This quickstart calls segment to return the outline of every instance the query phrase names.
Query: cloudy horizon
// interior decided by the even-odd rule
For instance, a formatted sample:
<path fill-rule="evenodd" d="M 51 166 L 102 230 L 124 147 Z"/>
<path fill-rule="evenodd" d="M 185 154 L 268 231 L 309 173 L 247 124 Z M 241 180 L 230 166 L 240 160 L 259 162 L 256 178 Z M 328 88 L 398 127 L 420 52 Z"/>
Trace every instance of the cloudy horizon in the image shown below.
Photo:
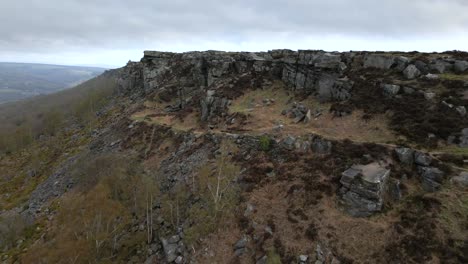
<path fill-rule="evenodd" d="M 59 1 L 20 0 L 0 3 L 0 61 L 103 66 L 112 67 L 123 66 L 129 60 L 140 60 L 144 50 L 155 50 L 181 52 L 197 50 L 264 51 L 274 49 L 320 49 L 330 51 L 362 50 L 439 52 L 449 50 L 466 50 L 468 46 L 468 1 L 458 0 L 373 1 L 369 0 L 348 1 L 344 0 L 312 1 L 291 0 L 249 1 L 174 0 L 169 2 L 144 0 L 127 1 L 119 0 L 81 0 Z"/>

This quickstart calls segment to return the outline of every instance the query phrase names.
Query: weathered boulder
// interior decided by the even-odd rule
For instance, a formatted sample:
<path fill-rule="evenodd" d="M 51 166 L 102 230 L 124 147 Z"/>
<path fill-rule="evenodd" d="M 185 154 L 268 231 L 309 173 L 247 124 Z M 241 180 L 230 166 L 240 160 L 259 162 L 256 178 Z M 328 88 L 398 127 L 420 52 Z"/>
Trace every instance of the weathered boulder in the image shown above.
<path fill-rule="evenodd" d="M 420 76 L 421 75 L 421 71 L 414 65 L 410 64 L 412 65 L 407 66 L 405 70 L 403 71 L 403 75 L 404 75 L 406 79 L 414 79 Z"/>
<path fill-rule="evenodd" d="M 417 165 L 425 166 L 429 166 L 430 165 L 432 161 L 432 157 L 429 155 L 418 151 L 414 153 L 414 160 Z"/>
<path fill-rule="evenodd" d="M 343 173 L 340 181 L 343 186 L 341 190 L 341 201 L 346 212 L 355 217 L 362 217 L 369 216 L 381 210 L 384 202 L 384 194 L 387 182 L 390 174 L 390 170 L 384 168 L 377 163 L 372 163 L 367 165 L 354 165 Z"/>
<path fill-rule="evenodd" d="M 414 150 L 407 148 L 402 147 L 400 148 L 396 148 L 395 151 L 401 163 L 405 164 L 406 165 L 412 165 L 414 161 Z"/>
<path fill-rule="evenodd" d="M 364 59 L 364 67 L 367 68 L 390 69 L 394 64 L 395 62 L 395 57 L 386 55 L 372 54 L 366 54 L 365 58 Z"/>
<path fill-rule="evenodd" d="M 400 86 L 391 84 L 382 84 L 382 87 L 384 95 L 389 96 L 387 97 L 392 97 L 399 93 L 399 89 L 400 91 Z"/>
<path fill-rule="evenodd" d="M 457 73 L 462 73 L 468 69 L 468 61 L 463 61 L 457 60 L 457 62 L 456 60 L 454 64 L 453 68 L 454 66 L 454 71 Z"/>
<path fill-rule="evenodd" d="M 444 178 L 444 174 L 440 169 L 433 167 L 427 167 L 419 166 L 418 170 L 421 176 L 421 180 L 422 184 L 424 190 L 431 192 L 437 191 L 440 187 Z"/>

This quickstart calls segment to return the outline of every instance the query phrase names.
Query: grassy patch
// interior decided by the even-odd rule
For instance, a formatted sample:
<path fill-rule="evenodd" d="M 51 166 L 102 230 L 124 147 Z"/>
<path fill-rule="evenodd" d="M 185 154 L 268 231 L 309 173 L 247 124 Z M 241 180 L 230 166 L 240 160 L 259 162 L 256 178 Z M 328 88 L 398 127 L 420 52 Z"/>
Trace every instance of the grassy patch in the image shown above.
<path fill-rule="evenodd" d="M 459 74 L 448 73 L 444 73 L 439 75 L 441 79 L 451 80 L 460 81 L 468 81 L 468 74 L 463 74 L 459 75 Z"/>
<path fill-rule="evenodd" d="M 439 151 L 447 154 L 463 156 L 468 156 L 468 148 L 464 148 L 453 145 L 452 146 L 448 146 L 444 148 L 440 149 L 437 150 Z"/>

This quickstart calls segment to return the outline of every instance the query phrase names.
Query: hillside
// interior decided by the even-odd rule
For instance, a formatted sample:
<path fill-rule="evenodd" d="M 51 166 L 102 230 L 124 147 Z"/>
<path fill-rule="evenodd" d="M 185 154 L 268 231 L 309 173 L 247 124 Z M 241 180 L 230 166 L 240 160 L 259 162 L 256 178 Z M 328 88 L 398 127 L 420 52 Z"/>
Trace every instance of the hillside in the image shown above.
<path fill-rule="evenodd" d="M 48 94 L 78 85 L 80 83 L 90 79 L 102 73 L 105 69 L 100 68 L 88 67 L 66 66 L 41 64 L 23 63 L 14 63 L 0 62 L 0 103 L 19 100 L 42 94 Z"/>
<path fill-rule="evenodd" d="M 224 52 L 216 51 L 177 53 L 146 51 L 140 62 L 129 62 L 125 67 L 109 71 L 73 89 L 15 104 L 0 105 L 0 251 L 0 260 L 7 263 L 390 263 L 468 263 L 468 54 L 463 52 L 425 53 L 343 52 L 274 50 L 266 52 Z"/>

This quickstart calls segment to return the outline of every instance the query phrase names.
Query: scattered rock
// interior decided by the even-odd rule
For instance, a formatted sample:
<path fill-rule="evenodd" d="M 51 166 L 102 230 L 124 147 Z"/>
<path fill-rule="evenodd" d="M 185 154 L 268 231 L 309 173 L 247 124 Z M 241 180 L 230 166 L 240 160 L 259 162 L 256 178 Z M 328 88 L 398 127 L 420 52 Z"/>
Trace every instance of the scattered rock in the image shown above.
<path fill-rule="evenodd" d="M 403 75 L 404 75 L 406 79 L 414 79 L 420 76 L 421 75 L 421 71 L 414 65 L 410 65 L 403 71 Z"/>

